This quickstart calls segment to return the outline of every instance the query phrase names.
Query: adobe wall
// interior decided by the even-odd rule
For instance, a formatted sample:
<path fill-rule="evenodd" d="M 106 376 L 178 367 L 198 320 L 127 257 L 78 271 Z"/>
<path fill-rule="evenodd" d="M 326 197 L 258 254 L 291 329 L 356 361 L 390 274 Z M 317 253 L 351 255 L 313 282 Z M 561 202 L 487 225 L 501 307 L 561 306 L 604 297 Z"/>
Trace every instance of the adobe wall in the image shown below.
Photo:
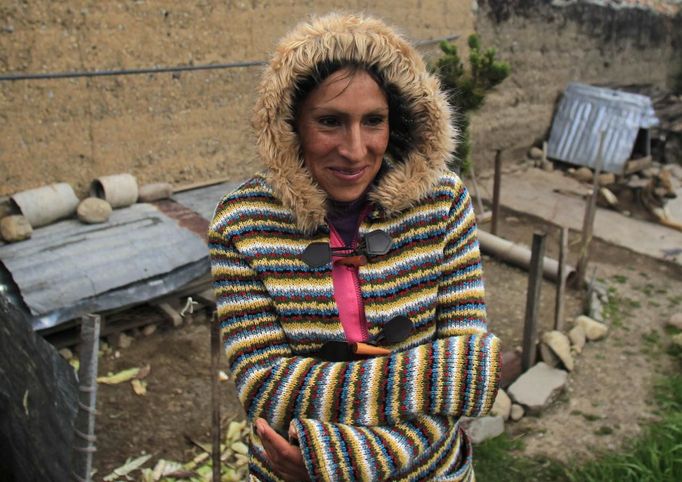
<path fill-rule="evenodd" d="M 0 196 L 53 182 L 69 181 L 82 197 L 93 177 L 131 171 L 141 183 L 167 181 L 179 185 L 222 178 L 241 179 L 260 169 L 248 123 L 261 66 L 237 69 L 74 79 L 0 82 Z M 102 70 L 266 60 L 277 39 L 310 13 L 324 13 L 338 8 L 375 14 L 400 27 L 409 38 L 421 41 L 460 33 L 464 38 L 473 31 L 474 17 L 471 0 L 347 1 L 313 0 L 233 1 L 112 1 L 24 2 L 17 0 L 0 4 L 0 72 L 50 72 Z"/>
<path fill-rule="evenodd" d="M 624 0 L 617 8 L 605 6 L 616 2 L 594 1 L 587 2 L 534 0 L 482 0 L 477 15 L 477 29 L 485 46 L 496 46 L 499 57 L 511 62 L 512 74 L 486 100 L 486 104 L 474 117 L 472 122 L 474 159 L 479 170 L 492 166 L 496 150 L 501 150 L 505 163 L 522 159 L 528 148 L 548 135 L 554 108 L 560 94 L 571 81 L 610 86 L 616 88 L 620 86 L 647 85 L 664 88 L 670 84 L 673 73 L 682 67 L 682 15 L 672 16 L 680 2 L 648 1 L 652 8 L 633 8 Z"/>

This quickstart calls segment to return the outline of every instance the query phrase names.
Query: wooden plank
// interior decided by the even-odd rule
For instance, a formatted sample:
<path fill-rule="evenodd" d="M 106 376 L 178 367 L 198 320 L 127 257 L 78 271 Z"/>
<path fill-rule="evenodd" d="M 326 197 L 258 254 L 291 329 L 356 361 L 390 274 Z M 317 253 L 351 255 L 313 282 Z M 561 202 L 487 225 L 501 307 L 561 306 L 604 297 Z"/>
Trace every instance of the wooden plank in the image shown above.
<path fill-rule="evenodd" d="M 172 324 L 174 327 L 178 327 L 183 324 L 183 319 L 179 312 L 172 306 L 167 302 L 159 302 L 152 305 L 157 307 L 165 316 Z"/>

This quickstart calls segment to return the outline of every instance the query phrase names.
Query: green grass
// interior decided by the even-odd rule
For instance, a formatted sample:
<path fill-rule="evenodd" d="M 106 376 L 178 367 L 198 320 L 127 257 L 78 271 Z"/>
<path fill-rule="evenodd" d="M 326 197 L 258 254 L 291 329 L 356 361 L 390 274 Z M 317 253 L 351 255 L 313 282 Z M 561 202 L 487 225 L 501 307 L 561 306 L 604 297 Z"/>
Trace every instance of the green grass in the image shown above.
<path fill-rule="evenodd" d="M 523 446 L 521 440 L 512 438 L 505 434 L 475 447 L 474 463 L 477 480 L 484 481 L 535 481 L 582 482 L 673 482 L 682 481 L 682 375 L 676 374 L 663 380 L 656 388 L 656 403 L 660 421 L 644 429 L 642 436 L 632 441 L 621 453 L 604 453 L 592 461 L 581 464 L 570 463 L 564 464 L 550 459 L 526 457 L 522 452 Z M 598 429 L 601 435 L 608 435 L 613 429 L 603 426 Z M 678 359 L 682 363 L 682 353 Z"/>

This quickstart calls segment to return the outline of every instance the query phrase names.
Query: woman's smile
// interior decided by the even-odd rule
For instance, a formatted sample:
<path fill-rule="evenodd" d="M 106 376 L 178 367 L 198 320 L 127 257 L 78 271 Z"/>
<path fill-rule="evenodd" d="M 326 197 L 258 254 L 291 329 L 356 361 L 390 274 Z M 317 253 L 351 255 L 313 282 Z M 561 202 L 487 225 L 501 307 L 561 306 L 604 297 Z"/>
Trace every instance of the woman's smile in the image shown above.
<path fill-rule="evenodd" d="M 303 154 L 304 163 L 313 178 L 332 199 L 338 201 L 353 201 L 362 196 L 374 179 L 380 168 L 388 145 L 389 134 L 388 105 L 385 93 L 368 73 L 362 70 L 354 72 L 342 68 L 330 76 L 310 93 L 299 108 L 297 126 Z"/>

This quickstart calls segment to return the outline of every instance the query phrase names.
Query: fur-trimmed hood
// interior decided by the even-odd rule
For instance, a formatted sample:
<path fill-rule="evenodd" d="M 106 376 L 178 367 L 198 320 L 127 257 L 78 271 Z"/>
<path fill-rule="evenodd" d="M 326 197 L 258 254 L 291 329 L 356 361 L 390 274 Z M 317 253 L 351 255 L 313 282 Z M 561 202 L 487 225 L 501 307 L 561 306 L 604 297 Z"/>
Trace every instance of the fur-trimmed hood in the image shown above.
<path fill-rule="evenodd" d="M 276 195 L 286 207 L 293 211 L 298 227 L 306 233 L 311 234 L 325 221 L 327 197 L 304 166 L 298 137 L 292 126 L 294 115 L 292 108 L 297 82 L 310 75 L 316 65 L 324 61 L 349 61 L 375 66 L 386 81 L 396 87 L 405 101 L 414 127 L 413 136 L 414 142 L 403 162 L 388 162 L 388 168 L 369 193 L 370 200 L 382 208 L 388 216 L 404 210 L 429 194 L 440 176 L 447 169 L 446 164 L 454 149 L 456 132 L 452 126 L 450 109 L 437 78 L 428 72 L 422 58 L 407 41 L 379 20 L 363 16 L 331 14 L 301 24 L 281 40 L 261 82 L 253 122 L 256 132 L 259 152 L 267 168 L 266 176 Z"/>

